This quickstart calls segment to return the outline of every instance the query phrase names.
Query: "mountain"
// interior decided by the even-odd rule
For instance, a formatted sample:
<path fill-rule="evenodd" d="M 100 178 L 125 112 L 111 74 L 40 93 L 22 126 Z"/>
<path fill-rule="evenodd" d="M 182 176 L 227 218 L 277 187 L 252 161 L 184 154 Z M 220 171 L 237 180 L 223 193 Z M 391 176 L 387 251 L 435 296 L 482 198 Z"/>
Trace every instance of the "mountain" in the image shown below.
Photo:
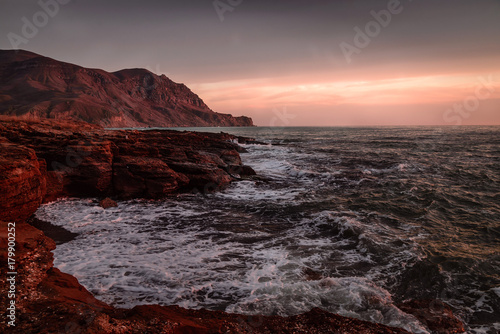
<path fill-rule="evenodd" d="M 0 50 L 0 114 L 16 116 L 27 119 L 51 118 L 81 120 L 106 127 L 142 127 L 217 126 L 254 126 L 251 118 L 243 116 L 237 117 L 212 111 L 201 98 L 183 84 L 175 83 L 164 75 L 159 76 L 145 69 L 127 69 L 111 73 L 98 69 L 91 69 L 59 61 L 30 52 L 21 50 Z"/>

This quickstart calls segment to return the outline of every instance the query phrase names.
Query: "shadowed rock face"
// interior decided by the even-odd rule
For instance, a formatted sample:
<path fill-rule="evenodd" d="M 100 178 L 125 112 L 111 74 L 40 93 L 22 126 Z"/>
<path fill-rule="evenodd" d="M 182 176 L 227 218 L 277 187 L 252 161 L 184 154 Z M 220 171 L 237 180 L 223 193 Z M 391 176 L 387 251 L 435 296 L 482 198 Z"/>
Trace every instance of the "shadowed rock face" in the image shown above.
<path fill-rule="evenodd" d="M 423 299 L 421 300 L 410 300 L 400 304 L 398 307 L 405 312 L 413 315 L 430 329 L 434 333 L 446 334 L 463 333 L 465 332 L 465 328 L 463 322 L 454 315 L 451 307 L 442 301 L 433 299 Z"/>
<path fill-rule="evenodd" d="M 11 221 L 21 221 L 27 219 L 39 206 L 46 191 L 46 182 L 41 171 L 45 166 L 39 162 L 34 150 L 10 142 L 5 138 L 0 136 L 0 188 L 1 192 L 0 197 L 0 220 Z"/>
<path fill-rule="evenodd" d="M 47 118 L 80 120 L 108 127 L 139 127 L 150 126 L 163 127 L 186 126 L 254 126 L 251 118 L 243 116 L 239 117 L 213 112 L 199 97 L 183 84 L 176 83 L 163 75 L 159 76 L 144 69 L 129 69 L 111 73 L 97 69 L 90 69 L 59 61 L 22 50 L 0 50 L 0 114 L 36 119 Z"/>

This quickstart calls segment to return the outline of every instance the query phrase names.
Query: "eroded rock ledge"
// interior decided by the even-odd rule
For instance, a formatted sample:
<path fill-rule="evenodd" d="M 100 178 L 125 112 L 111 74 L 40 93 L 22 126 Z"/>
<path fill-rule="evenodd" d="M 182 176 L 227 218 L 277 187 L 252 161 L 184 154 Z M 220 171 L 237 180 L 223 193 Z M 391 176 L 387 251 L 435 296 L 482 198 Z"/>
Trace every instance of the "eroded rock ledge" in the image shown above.
<path fill-rule="evenodd" d="M 85 123 L 40 121 L 42 122 L 8 121 L 0 119 L 0 145 L 2 145 L 0 184 L 4 190 L 0 196 L 0 220 L 24 220 L 43 202 L 51 201 L 61 196 L 90 197 L 100 197 L 113 196 L 121 199 L 134 198 L 160 198 L 183 191 L 197 190 L 204 192 L 214 191 L 229 184 L 234 179 L 256 174 L 250 167 L 242 165 L 238 151 L 244 150 L 234 142 L 236 137 L 224 133 L 217 134 L 171 131 L 111 131 Z"/>
<path fill-rule="evenodd" d="M 141 197 L 154 198 L 189 190 L 211 191 L 226 185 L 234 179 L 253 174 L 252 168 L 242 167 L 237 145 L 230 142 L 236 138 L 226 134 L 205 134 L 168 131 L 108 131 L 83 123 L 75 123 L 2 121 L 0 127 L 0 239 L 2 250 L 7 248 L 7 222 L 16 222 L 17 318 L 15 327 L 10 329 L 12 333 L 381 333 L 409 333 L 404 330 L 335 315 L 318 309 L 293 317 L 265 316 L 252 317 L 205 310 L 189 310 L 174 306 L 145 305 L 127 309 L 117 309 L 97 300 L 72 276 L 61 272 L 53 266 L 54 241 L 26 222 L 42 202 L 65 196 L 113 196 L 123 198 Z M 3 278 L 0 305 L 7 305 L 6 285 Z M 1 277 L 6 278 L 6 265 L 1 265 Z M 6 263 L 7 253 L 1 252 L 0 261 Z"/>

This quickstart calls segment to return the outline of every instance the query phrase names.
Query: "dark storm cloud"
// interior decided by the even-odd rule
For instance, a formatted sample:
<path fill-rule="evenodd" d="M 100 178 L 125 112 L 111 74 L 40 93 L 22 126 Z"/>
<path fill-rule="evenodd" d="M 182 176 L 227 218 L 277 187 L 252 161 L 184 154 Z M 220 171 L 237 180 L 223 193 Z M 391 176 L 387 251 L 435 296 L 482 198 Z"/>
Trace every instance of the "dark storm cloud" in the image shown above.
<path fill-rule="evenodd" d="M 180 73 L 194 68 L 199 75 L 213 75 L 215 80 L 225 76 L 240 77 L 250 70 L 251 75 L 260 75 L 264 72 L 274 75 L 280 75 L 301 67 L 311 70 L 334 65 L 341 69 L 346 66 L 339 44 L 343 41 L 352 43 L 355 26 L 362 27 L 373 18 L 369 12 L 386 9 L 389 1 L 380 0 L 360 1 L 243 1 L 230 11 L 225 11 L 222 23 L 212 0 L 179 1 L 120 1 L 74 0 L 61 6 L 60 13 L 50 20 L 37 36 L 21 47 L 61 59 L 78 62 L 88 66 L 103 67 L 111 70 L 125 67 L 163 64 L 162 71 Z M 427 0 L 417 1 L 401 0 L 402 13 L 392 18 L 391 25 L 383 30 L 365 51 L 356 57 L 357 66 L 372 66 L 374 58 L 382 62 L 432 61 L 435 57 L 476 58 L 489 51 L 498 52 L 498 41 L 500 9 L 499 1 L 485 0 L 472 2 L 463 0 Z M 36 1 L 2 0 L 1 28 L 2 36 L 0 48 L 11 48 L 5 34 L 9 32 L 20 32 L 23 16 L 29 18 L 40 8 Z M 309 64 L 313 59 L 318 65 Z M 223 68 L 231 69 L 222 73 Z"/>

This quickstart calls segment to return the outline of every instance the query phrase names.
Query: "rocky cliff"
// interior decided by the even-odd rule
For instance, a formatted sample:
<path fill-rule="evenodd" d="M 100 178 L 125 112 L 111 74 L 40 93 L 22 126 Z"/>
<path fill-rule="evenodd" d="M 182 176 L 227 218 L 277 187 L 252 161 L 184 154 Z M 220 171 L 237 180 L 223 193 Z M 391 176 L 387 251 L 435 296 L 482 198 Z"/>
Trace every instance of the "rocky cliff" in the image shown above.
<path fill-rule="evenodd" d="M 220 134 L 185 132 L 163 130 L 135 131 L 118 131 L 108 130 L 83 122 L 53 122 L 45 120 L 39 122 L 4 120 L 0 125 L 0 144 L 2 148 L 0 159 L 0 184 L 4 190 L 0 195 L 0 220 L 14 220 L 18 218 L 27 218 L 33 210 L 43 201 L 50 201 L 62 196 L 91 196 L 95 197 L 114 196 L 120 198 L 158 198 L 181 191 L 213 191 L 242 176 L 255 174 L 251 168 L 242 165 L 238 151 L 241 147 L 233 143 L 235 137 L 228 134 Z"/>
<path fill-rule="evenodd" d="M 59 61 L 29 52 L 20 50 L 0 50 L 0 114 L 20 117 L 26 119 L 41 119 L 45 118 L 81 120 L 106 127 L 148 127 L 213 126 L 253 126 L 251 118 L 243 116 L 239 117 L 214 112 L 204 103 L 202 99 L 183 84 L 175 83 L 164 75 L 159 76 L 144 69 L 127 69 L 112 73 L 97 69 L 90 69 Z"/>

